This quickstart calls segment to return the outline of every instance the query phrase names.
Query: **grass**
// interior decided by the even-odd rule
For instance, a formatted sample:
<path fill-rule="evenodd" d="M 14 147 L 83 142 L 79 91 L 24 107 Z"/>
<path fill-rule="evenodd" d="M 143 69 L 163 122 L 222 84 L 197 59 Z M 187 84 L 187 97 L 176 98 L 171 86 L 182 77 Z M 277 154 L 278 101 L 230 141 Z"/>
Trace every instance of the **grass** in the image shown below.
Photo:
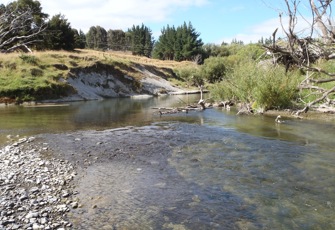
<path fill-rule="evenodd" d="M 126 76 L 132 77 L 138 81 L 146 75 L 139 67 L 144 67 L 154 73 L 169 80 L 174 79 L 175 84 L 182 84 L 179 80 L 175 78 L 174 70 L 191 64 L 193 63 L 187 62 L 163 61 L 144 57 L 134 56 L 129 53 L 121 52 L 105 52 L 90 50 L 77 50 L 73 52 L 59 51 L 53 51 L 35 52 L 27 54 L 20 53 L 0 54 L 0 97 L 7 97 L 14 98 L 18 100 L 35 100 L 55 98 L 66 95 L 70 88 L 59 80 L 69 78 L 71 72 L 81 70 L 89 70 L 98 66 L 108 70 L 112 74 L 119 78 Z"/>

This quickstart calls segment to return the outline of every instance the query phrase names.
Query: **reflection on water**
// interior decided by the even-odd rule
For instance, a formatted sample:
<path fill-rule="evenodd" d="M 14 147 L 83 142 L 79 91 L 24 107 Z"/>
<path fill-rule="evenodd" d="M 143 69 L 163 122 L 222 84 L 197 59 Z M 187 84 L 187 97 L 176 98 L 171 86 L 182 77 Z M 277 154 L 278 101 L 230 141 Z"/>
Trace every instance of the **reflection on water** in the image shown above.
<path fill-rule="evenodd" d="M 140 99 L 121 98 L 106 100 L 67 103 L 63 106 L 35 107 L 12 106 L 0 107 L 0 144 L 6 142 L 6 135 L 33 135 L 42 133 L 71 131 L 93 129 L 104 129 L 134 125 L 144 125 L 149 124 L 153 121 L 158 120 L 170 119 L 175 120 L 175 117 L 159 117 L 153 108 L 158 107 L 166 108 L 178 106 L 185 106 L 185 103 L 192 103 L 197 102 L 199 95 L 184 95 L 171 97 L 165 96 L 159 97 L 155 97 Z M 183 120 L 193 120 L 192 115 L 187 117 L 178 115 L 176 116 Z"/>
<path fill-rule="evenodd" d="M 37 108 L 9 107 L 0 109 L 0 136 L 4 137 L 9 134 L 31 134 L 72 131 L 86 129 L 105 129 L 130 125 L 139 127 L 128 139 L 144 143 L 126 151 L 158 153 L 149 157 L 124 161 L 110 161 L 89 167 L 85 177 L 81 178 L 78 188 L 81 192 L 79 198 L 86 201 L 84 209 L 77 209 L 72 218 L 76 226 L 93 229 L 335 229 L 335 159 L 334 124 L 324 122 L 287 119 L 285 124 L 275 124 L 274 117 L 260 116 L 235 116 L 234 112 L 211 109 L 201 112 L 193 112 L 159 117 L 151 107 L 167 107 L 180 105 L 181 99 L 197 101 L 198 96 L 188 97 L 178 97 L 154 98 L 142 100 L 120 99 L 102 101 L 70 103 L 69 106 L 59 107 Z M 153 122 L 157 124 L 166 123 L 173 128 L 152 132 L 139 128 Z M 150 149 L 151 143 L 159 143 L 160 149 Z M 167 158 L 165 164 L 159 156 Z M 121 138 L 120 142 L 126 140 L 121 136 L 112 138 Z M 163 134 L 164 140 L 160 139 Z"/>

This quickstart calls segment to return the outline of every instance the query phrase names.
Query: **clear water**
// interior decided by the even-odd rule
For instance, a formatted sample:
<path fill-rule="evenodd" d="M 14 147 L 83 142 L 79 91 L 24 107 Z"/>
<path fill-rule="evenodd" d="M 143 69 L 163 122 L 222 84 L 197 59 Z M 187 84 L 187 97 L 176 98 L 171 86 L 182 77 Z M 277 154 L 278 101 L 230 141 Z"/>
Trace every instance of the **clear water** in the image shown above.
<path fill-rule="evenodd" d="M 151 143 L 161 143 L 161 147 L 155 151 L 159 154 L 139 159 L 109 162 L 96 164 L 87 168 L 87 173 L 79 181 L 78 188 L 80 192 L 79 197 L 84 203 L 83 207 L 71 214 L 70 218 L 79 229 L 335 229 L 335 124 L 330 122 L 297 120 L 288 120 L 283 124 L 275 124 L 274 117 L 258 116 L 234 116 L 235 113 L 214 109 L 186 114 L 177 114 L 160 117 L 151 107 L 167 107 L 181 105 L 184 100 L 196 101 L 197 96 L 185 97 L 154 98 L 141 100 L 122 99 L 90 102 L 70 103 L 69 106 L 59 107 L 28 108 L 16 107 L 0 108 L 0 134 L 4 142 L 8 134 L 23 135 L 64 132 L 93 129 L 100 130 L 131 125 L 137 126 L 129 137 L 141 141 L 144 145 L 132 147 L 126 151 L 150 151 Z M 120 132 L 112 138 L 120 138 L 120 147 L 108 146 L 112 151 L 121 148 L 126 134 Z M 162 134 L 156 136 L 155 132 Z M 164 140 L 160 139 L 163 134 Z"/>

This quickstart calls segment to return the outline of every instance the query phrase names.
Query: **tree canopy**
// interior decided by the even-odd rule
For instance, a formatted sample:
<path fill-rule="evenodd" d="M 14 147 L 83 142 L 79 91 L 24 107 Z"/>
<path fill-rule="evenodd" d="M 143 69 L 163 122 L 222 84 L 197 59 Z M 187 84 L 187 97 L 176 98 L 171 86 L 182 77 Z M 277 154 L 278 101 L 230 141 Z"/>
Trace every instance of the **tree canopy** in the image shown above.
<path fill-rule="evenodd" d="M 46 29 L 45 22 L 46 18 L 47 20 L 48 15 L 42 12 L 42 7 L 38 1 L 28 0 L 20 0 L 9 3 L 8 5 L 0 5 L 0 52 L 10 52 L 19 49 L 25 50 L 29 50 L 28 45 L 36 44 L 36 43 L 42 41 L 37 37 Z"/>
<path fill-rule="evenodd" d="M 66 20 L 64 15 L 58 14 L 54 16 L 53 16 L 47 25 L 48 25 L 46 32 L 45 47 L 49 49 L 56 50 L 62 50 L 60 49 L 69 50 L 73 50 L 75 47 L 75 31 L 71 28 L 70 23 Z"/>
<path fill-rule="evenodd" d="M 130 35 L 126 33 L 122 30 L 113 30 L 109 29 L 107 33 L 107 43 L 108 49 L 118 51 L 125 51 L 130 49 Z"/>
<path fill-rule="evenodd" d="M 138 26 L 132 25 L 134 26 L 130 29 L 128 31 L 130 38 L 130 51 L 131 49 L 133 55 L 138 55 L 142 56 L 151 57 L 153 47 L 154 43 L 154 39 L 153 39 L 151 30 L 146 26 L 143 23 L 141 26 L 137 25 Z"/>
<path fill-rule="evenodd" d="M 106 50 L 107 48 L 107 32 L 103 27 L 99 26 L 91 26 L 86 36 L 86 47 L 91 49 L 102 50 Z"/>
<path fill-rule="evenodd" d="M 203 42 L 199 37 L 200 35 L 195 29 L 189 21 L 188 25 L 185 21 L 184 24 L 176 28 L 173 26 L 171 27 L 168 25 L 162 29 L 161 34 L 155 46 L 154 53 L 154 57 L 163 60 L 173 60 L 177 61 L 188 60 L 192 60 L 196 56 L 202 54 L 202 48 Z"/>

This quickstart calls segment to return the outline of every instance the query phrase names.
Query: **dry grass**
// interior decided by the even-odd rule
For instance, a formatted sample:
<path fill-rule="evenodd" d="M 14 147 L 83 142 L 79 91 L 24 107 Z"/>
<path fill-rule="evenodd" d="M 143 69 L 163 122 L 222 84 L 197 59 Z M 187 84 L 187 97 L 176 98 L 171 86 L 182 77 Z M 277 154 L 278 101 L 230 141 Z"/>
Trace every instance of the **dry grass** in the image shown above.
<path fill-rule="evenodd" d="M 125 75 L 130 76 L 137 80 L 139 80 L 146 74 L 139 70 L 143 67 L 167 79 L 171 79 L 175 82 L 173 71 L 177 69 L 194 64 L 190 62 L 185 62 L 165 61 L 136 56 L 134 56 L 127 52 L 118 52 L 110 51 L 106 52 L 82 49 L 71 52 L 65 51 L 49 51 L 35 52 L 27 54 L 20 53 L 0 54 L 0 97 L 12 97 L 27 100 L 33 99 L 36 95 L 40 96 L 46 92 L 57 89 L 56 94 L 52 93 L 53 97 L 57 94 L 65 93 L 60 89 L 63 87 L 59 81 L 62 78 L 66 79 L 69 75 L 69 72 L 75 69 L 90 68 L 101 64 L 108 66 L 114 70 L 111 72 L 121 78 Z"/>

